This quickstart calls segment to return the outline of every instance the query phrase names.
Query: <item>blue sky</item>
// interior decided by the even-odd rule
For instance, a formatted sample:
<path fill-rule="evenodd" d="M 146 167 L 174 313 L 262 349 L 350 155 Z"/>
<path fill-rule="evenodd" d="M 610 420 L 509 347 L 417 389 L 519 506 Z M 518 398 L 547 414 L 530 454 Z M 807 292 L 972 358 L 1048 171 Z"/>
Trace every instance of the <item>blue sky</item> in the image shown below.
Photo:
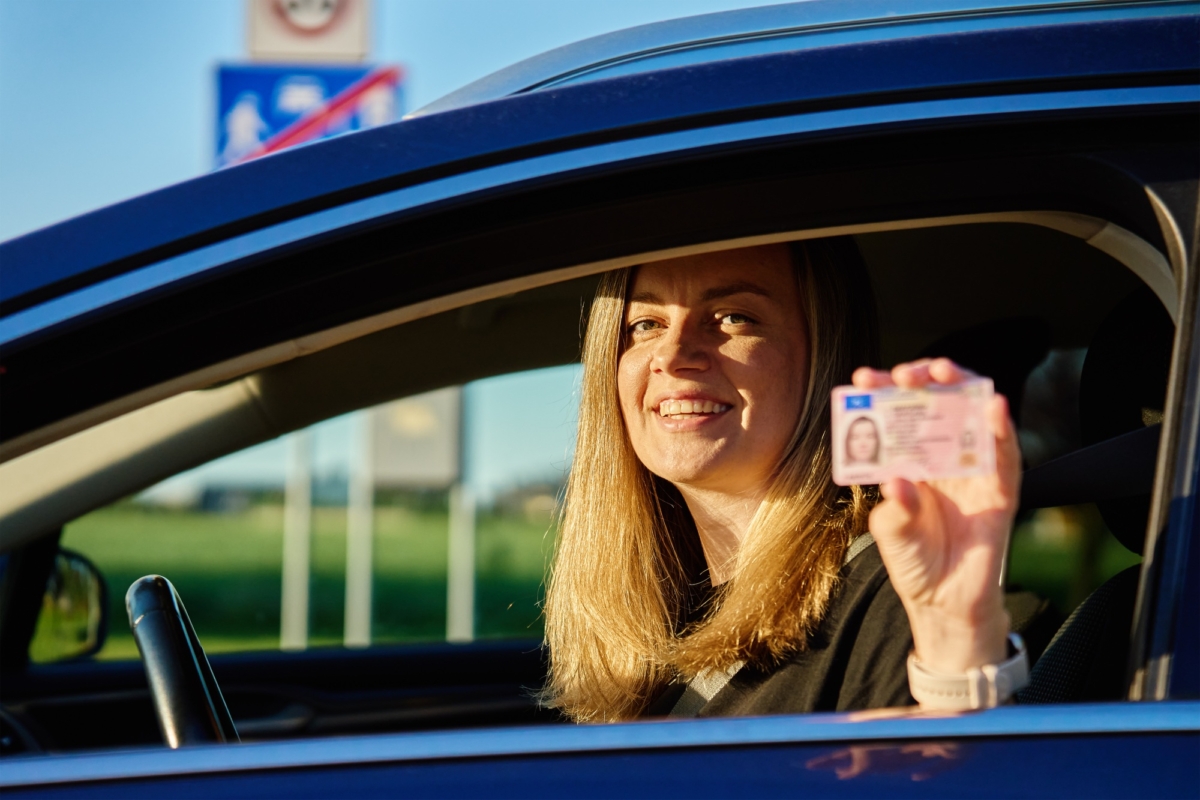
<path fill-rule="evenodd" d="M 219 62 L 245 59 L 243 0 L 0 0 L 0 241 L 207 171 L 213 163 L 215 102 L 214 69 Z M 590 36 L 663 19 L 768 4 L 760 0 L 374 0 L 373 61 L 403 64 L 407 72 L 406 103 L 409 111 L 520 59 Z M 517 481 L 562 474 L 573 436 L 575 367 L 483 381 L 468 390 L 468 472 L 483 494 Z M 205 474 L 260 472 L 281 477 L 284 447 L 276 442 L 208 469 Z M 349 458 L 350 422 L 344 418 L 323 425 L 317 439 L 317 466 L 335 470 Z"/>
<path fill-rule="evenodd" d="M 244 59 L 243 0 L 0 0 L 0 240 L 202 173 L 211 167 L 214 123 L 213 68 L 217 62 Z M 767 4 L 761 0 L 375 0 L 373 60 L 404 64 L 408 73 L 407 99 L 410 110 L 516 61 L 579 39 L 643 23 L 700 13 Z"/>

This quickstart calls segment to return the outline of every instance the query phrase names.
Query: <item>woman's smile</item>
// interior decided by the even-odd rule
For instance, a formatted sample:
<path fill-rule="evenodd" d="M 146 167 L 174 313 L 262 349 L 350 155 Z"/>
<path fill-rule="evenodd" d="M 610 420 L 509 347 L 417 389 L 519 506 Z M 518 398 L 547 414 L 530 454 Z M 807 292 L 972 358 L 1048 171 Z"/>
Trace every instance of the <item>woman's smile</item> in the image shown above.
<path fill-rule="evenodd" d="M 675 432 L 688 432 L 706 428 L 729 415 L 733 405 L 707 395 L 694 392 L 670 393 L 655 400 L 648 409 L 648 414 L 657 415 L 659 425 L 665 430 Z"/>
<path fill-rule="evenodd" d="M 716 414 L 721 414 L 729 410 L 732 406 L 703 399 L 679 399 L 665 400 L 659 404 L 658 412 L 661 417 L 669 417 L 675 419 L 695 417 L 709 417 Z"/>

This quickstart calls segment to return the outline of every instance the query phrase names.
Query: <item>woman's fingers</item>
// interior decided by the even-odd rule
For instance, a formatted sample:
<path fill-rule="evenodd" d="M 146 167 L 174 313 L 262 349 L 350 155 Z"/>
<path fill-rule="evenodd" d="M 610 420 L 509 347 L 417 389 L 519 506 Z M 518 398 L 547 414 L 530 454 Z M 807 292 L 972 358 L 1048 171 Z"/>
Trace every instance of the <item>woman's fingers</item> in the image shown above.
<path fill-rule="evenodd" d="M 852 384 L 859 389 L 871 389 L 894 385 L 890 372 L 881 370 L 877 370 L 867 367 L 861 367 L 856 369 L 852 376 Z"/>
<path fill-rule="evenodd" d="M 920 388 L 931 383 L 946 384 L 958 383 L 976 377 L 974 373 L 958 365 L 948 358 L 937 358 L 935 359 L 923 359 L 898 365 L 892 369 L 892 376 L 896 384 L 905 388 Z"/>
<path fill-rule="evenodd" d="M 931 361 L 929 368 L 931 377 L 939 383 L 948 384 L 961 382 L 978 377 L 976 373 L 959 365 L 947 358 L 941 358 Z"/>
<path fill-rule="evenodd" d="M 963 381 L 976 376 L 972 372 L 945 358 L 931 359 L 926 358 L 897 365 L 890 370 L 878 370 L 867 367 L 861 367 L 854 372 L 852 378 L 853 385 L 861 389 L 870 389 L 895 385 L 905 388 L 920 388 L 930 383 L 951 384 Z"/>
<path fill-rule="evenodd" d="M 891 371 L 891 375 L 896 385 L 905 388 L 919 388 L 927 385 L 930 381 L 929 367 L 932 359 L 922 359 L 916 361 L 898 364 Z"/>
<path fill-rule="evenodd" d="M 853 385 L 860 389 L 871 389 L 895 385 L 904 388 L 921 388 L 931 383 L 946 384 L 958 383 L 978 376 L 972 372 L 958 365 L 948 358 L 928 358 L 900 364 L 889 370 L 877 370 L 863 366 L 854 372 L 852 378 Z"/>

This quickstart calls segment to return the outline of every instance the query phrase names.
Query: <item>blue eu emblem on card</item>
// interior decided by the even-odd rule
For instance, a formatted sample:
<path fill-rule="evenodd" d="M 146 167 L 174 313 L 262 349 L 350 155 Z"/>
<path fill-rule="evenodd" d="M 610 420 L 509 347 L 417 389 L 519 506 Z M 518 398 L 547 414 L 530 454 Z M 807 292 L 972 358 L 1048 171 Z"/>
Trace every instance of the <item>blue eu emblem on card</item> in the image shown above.
<path fill-rule="evenodd" d="M 847 410 L 865 410 L 871 408 L 872 395 L 849 395 L 845 397 L 845 406 Z"/>

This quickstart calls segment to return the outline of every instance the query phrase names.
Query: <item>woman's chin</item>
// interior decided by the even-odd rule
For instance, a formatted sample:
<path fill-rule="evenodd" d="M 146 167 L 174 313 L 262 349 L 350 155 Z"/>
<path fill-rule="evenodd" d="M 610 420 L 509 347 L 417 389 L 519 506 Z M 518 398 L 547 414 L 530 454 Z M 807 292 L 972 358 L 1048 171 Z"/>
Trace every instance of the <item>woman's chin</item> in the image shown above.
<path fill-rule="evenodd" d="M 660 477 L 678 486 L 687 486 L 708 489 L 719 489 L 726 483 L 731 472 L 737 474 L 738 470 L 727 469 L 726 459 L 715 457 L 712 452 L 707 453 L 676 453 L 669 457 L 660 460 L 651 471 Z"/>

